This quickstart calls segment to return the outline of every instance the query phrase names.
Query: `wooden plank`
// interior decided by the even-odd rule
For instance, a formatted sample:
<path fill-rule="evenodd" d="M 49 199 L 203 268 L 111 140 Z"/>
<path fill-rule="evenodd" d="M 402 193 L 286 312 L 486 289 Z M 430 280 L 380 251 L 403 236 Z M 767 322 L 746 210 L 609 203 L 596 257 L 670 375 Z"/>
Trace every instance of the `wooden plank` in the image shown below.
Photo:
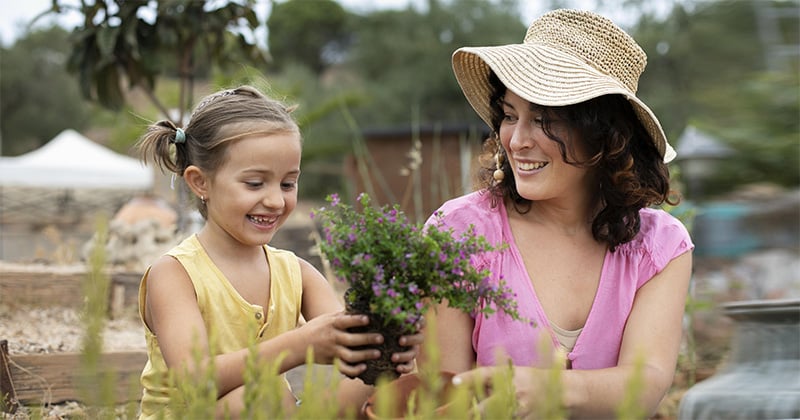
<path fill-rule="evenodd" d="M 10 307 L 25 305 L 43 306 L 56 304 L 62 306 L 79 308 L 83 303 L 81 281 L 85 274 L 81 272 L 63 273 L 41 271 L 37 272 L 6 272 L 0 272 L 0 303 Z"/>
<path fill-rule="evenodd" d="M 50 306 L 55 305 L 80 309 L 84 303 L 82 285 L 86 272 L 85 268 L 80 266 L 58 267 L 43 266 L 22 268 L 6 264 L 0 268 L 0 304 L 11 308 L 28 305 L 39 306 Z M 109 301 L 124 306 L 136 305 L 138 301 L 138 288 L 142 273 L 113 271 L 109 273 L 111 282 Z"/>
<path fill-rule="evenodd" d="M 19 355 L 10 355 L 11 378 L 15 389 L 18 401 L 24 404 L 51 404 L 66 401 L 82 401 L 79 353 L 53 353 L 51 354 Z M 147 360 L 147 354 L 143 351 L 105 353 L 100 355 L 99 368 L 106 372 L 112 372 L 115 379 L 115 403 L 123 403 L 139 399 L 142 391 L 138 385 L 138 379 Z"/>
<path fill-rule="evenodd" d="M 8 353 L 8 344 L 7 340 L 0 340 L 0 411 L 12 414 L 14 414 L 18 407 L 18 403 L 15 390 L 11 379 L 10 366 L 10 361 Z"/>

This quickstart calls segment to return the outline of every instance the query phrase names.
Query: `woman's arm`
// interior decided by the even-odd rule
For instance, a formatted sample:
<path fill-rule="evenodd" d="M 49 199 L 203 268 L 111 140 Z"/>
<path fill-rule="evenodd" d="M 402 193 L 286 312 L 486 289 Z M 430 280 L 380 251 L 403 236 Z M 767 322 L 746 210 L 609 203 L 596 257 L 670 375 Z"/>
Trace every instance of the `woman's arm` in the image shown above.
<path fill-rule="evenodd" d="M 648 416 L 653 414 L 673 381 L 682 334 L 683 318 L 692 267 L 692 252 L 687 252 L 674 259 L 659 273 L 638 290 L 624 331 L 617 367 L 595 371 L 565 371 L 565 388 L 575 392 L 567 392 L 565 402 L 569 411 L 578 417 L 612 414 L 623 399 L 626 387 L 638 364 L 642 367 L 641 373 L 644 385 L 641 391 L 641 403 Z"/>
<path fill-rule="evenodd" d="M 692 259 L 691 252 L 686 252 L 673 260 L 659 273 L 638 290 L 623 336 L 617 367 L 594 370 L 566 370 L 562 372 L 563 394 L 562 401 L 571 417 L 610 418 L 616 416 L 615 411 L 624 397 L 629 382 L 639 366 L 642 384 L 640 401 L 647 415 L 651 415 L 672 383 L 682 334 L 682 318 L 691 275 Z M 546 394 L 541 388 L 546 386 L 548 373 L 545 369 L 516 366 L 514 374 L 514 383 L 521 416 L 535 414 L 537 405 L 541 403 L 538 398 Z M 458 375 L 457 380 L 470 387 L 476 382 L 488 384 L 497 367 L 483 367 Z"/>
<path fill-rule="evenodd" d="M 472 346 L 472 334 L 474 327 L 474 320 L 470 315 L 459 309 L 451 308 L 444 302 L 433 307 L 426 315 L 427 325 L 425 336 L 425 340 L 430 342 L 438 348 L 439 358 L 439 370 L 458 373 L 467 371 L 475 367 L 476 356 Z M 420 364 L 432 363 L 431 354 L 426 354 L 426 349 L 424 345 L 418 359 Z M 435 337 L 431 336 L 435 329 Z M 441 356 L 446 352 L 446 357 Z"/>

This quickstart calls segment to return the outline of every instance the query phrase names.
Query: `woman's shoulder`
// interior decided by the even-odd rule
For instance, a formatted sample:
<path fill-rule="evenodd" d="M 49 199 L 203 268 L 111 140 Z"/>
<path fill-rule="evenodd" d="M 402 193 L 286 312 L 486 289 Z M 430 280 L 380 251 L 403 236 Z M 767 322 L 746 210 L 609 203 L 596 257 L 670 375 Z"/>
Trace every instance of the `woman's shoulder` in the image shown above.
<path fill-rule="evenodd" d="M 688 231 L 682 222 L 677 218 L 663 209 L 645 208 L 639 211 L 640 219 L 640 231 L 633 240 L 624 245 L 625 248 L 647 252 L 654 259 L 657 264 L 664 264 L 681 253 L 694 247 Z"/>
<path fill-rule="evenodd" d="M 684 237 L 689 237 L 688 231 L 682 222 L 676 217 L 662 209 L 652 208 L 644 208 L 639 211 L 640 219 L 640 233 L 638 237 L 648 238 L 661 237 L 665 235 Z"/>
<path fill-rule="evenodd" d="M 464 230 L 471 225 L 475 226 L 476 234 L 484 234 L 487 232 L 494 232 L 498 231 L 496 224 L 500 223 L 500 205 L 496 206 L 492 206 L 492 196 L 487 192 L 482 190 L 473 192 L 448 200 L 428 219 L 427 224 L 431 225 L 442 225 L 453 228 L 458 231 Z"/>
<path fill-rule="evenodd" d="M 498 208 L 492 206 L 492 197 L 486 190 L 478 190 L 446 201 L 431 217 L 431 219 L 438 217 L 449 220 L 462 218 L 471 219 L 475 217 L 484 217 L 492 213 L 497 213 Z"/>

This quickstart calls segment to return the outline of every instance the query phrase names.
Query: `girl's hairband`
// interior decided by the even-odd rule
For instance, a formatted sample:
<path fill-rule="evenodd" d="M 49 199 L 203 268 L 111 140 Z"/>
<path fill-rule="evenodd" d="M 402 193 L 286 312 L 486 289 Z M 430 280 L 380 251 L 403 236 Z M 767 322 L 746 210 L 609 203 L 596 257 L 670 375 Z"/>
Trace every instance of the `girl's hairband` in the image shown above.
<path fill-rule="evenodd" d="M 172 143 L 177 144 L 185 143 L 186 139 L 185 131 L 181 128 L 177 128 L 176 131 L 174 139 L 173 138 Z"/>

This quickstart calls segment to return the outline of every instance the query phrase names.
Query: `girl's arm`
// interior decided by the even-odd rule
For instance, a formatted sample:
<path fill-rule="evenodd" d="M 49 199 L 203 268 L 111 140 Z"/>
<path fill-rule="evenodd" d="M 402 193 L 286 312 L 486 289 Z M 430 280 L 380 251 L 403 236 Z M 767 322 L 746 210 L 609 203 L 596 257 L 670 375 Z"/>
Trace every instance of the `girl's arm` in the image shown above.
<path fill-rule="evenodd" d="M 190 278 L 180 263 L 172 257 L 165 256 L 158 259 L 150 269 L 147 282 L 145 321 L 157 338 L 166 364 L 170 369 L 190 378 L 198 378 L 210 364 L 209 340 Z M 326 314 L 301 328 L 284 333 L 258 345 L 258 354 L 266 360 L 275 360 L 283 353 L 284 357 L 278 371 L 282 373 L 305 362 L 306 347 L 310 345 L 314 346 L 318 361 L 329 364 L 336 356 L 344 361 L 342 369 L 360 374 L 361 367 L 350 364 L 370 357 L 369 350 L 357 352 L 350 350 L 346 347 L 366 344 L 375 337 L 345 333 L 346 328 L 367 324 L 366 318 L 336 314 Z M 237 351 L 215 356 L 213 362 L 218 398 L 243 385 L 243 376 L 249 351 L 244 348 Z"/>
<path fill-rule="evenodd" d="M 329 317 L 333 314 L 337 316 L 343 316 L 343 306 L 339 298 L 329 283 L 320 272 L 309 263 L 301 259 L 301 272 L 303 276 L 303 294 L 302 313 L 309 322 L 302 329 L 322 318 Z M 341 403 L 343 415 L 350 408 L 358 409 L 374 391 L 374 387 L 365 384 L 357 379 L 343 378 L 337 391 L 337 400 Z M 393 355 L 393 360 L 401 364 L 397 369 L 402 373 L 409 373 L 413 368 L 413 362 L 422 341 L 422 333 L 417 335 L 401 337 L 400 344 L 412 347 L 411 351 Z M 347 368 L 350 376 L 356 376 L 366 368 L 365 364 L 361 363 L 355 366 L 350 366 L 346 363 L 340 363 L 339 368 L 344 374 Z M 372 343 L 379 343 L 384 338 L 379 334 L 358 334 L 358 336 L 365 337 Z M 379 354 L 377 350 L 364 350 L 359 357 L 363 355 L 359 360 L 364 360 L 368 358 L 377 358 Z M 351 350 L 345 349 L 340 349 L 334 353 L 344 354 Z M 354 344 L 346 344 L 350 346 Z"/>
<path fill-rule="evenodd" d="M 682 334 L 682 319 L 691 274 L 692 260 L 691 252 L 686 252 L 673 260 L 659 273 L 638 290 L 623 336 L 617 367 L 594 370 L 566 370 L 562 372 L 563 389 L 562 402 L 572 417 L 614 418 L 617 407 L 623 399 L 630 380 L 639 368 L 642 386 L 636 389 L 640 394 L 640 401 L 647 417 L 655 412 L 662 398 L 672 383 Z M 521 415 L 525 416 L 535 412 L 539 396 L 546 395 L 542 388 L 546 384 L 547 371 L 543 369 L 516 366 L 514 380 Z M 460 382 L 468 385 L 477 381 L 487 385 L 496 367 L 483 367 L 458 375 Z"/>
<path fill-rule="evenodd" d="M 167 366 L 173 371 L 186 375 L 190 378 L 202 375 L 209 363 L 210 358 L 208 337 L 191 280 L 181 264 L 171 256 L 163 256 L 156 261 L 149 270 L 145 303 L 145 321 L 158 340 L 161 351 Z M 241 384 L 245 353 L 217 357 L 214 361 L 218 398 Z"/>

